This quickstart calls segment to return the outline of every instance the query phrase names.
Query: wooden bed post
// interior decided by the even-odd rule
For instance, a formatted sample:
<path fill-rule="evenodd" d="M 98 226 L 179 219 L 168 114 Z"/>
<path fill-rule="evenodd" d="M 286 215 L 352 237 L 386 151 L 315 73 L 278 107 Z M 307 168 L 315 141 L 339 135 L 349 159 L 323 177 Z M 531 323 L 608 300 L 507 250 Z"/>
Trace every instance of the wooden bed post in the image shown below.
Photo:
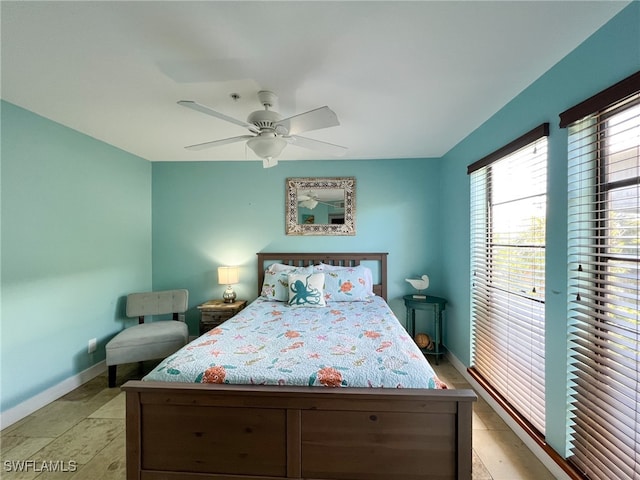
<path fill-rule="evenodd" d="M 141 446 L 142 438 L 140 424 L 142 418 L 140 393 L 135 391 L 126 392 L 126 476 L 127 480 L 140 480 L 142 455 L 141 457 Z"/>
<path fill-rule="evenodd" d="M 458 434 L 457 439 L 458 443 L 457 448 L 458 455 L 457 462 L 458 479 L 463 480 L 472 480 L 472 416 L 473 404 L 470 402 L 458 402 L 457 426 L 456 424 Z"/>

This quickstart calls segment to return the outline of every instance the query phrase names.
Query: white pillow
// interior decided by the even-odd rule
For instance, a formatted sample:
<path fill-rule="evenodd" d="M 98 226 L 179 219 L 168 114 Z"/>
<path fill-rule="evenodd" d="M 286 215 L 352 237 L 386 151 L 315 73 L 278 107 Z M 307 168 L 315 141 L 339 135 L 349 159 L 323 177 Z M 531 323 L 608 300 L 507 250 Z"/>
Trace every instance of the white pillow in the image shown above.
<path fill-rule="evenodd" d="M 269 266 L 266 270 L 261 292 L 261 296 L 271 300 L 287 302 L 289 298 L 288 274 L 299 271 L 303 273 L 313 274 L 313 267 L 298 267 L 276 263 Z"/>
<path fill-rule="evenodd" d="M 288 275 L 289 294 L 289 298 L 288 302 L 290 306 L 321 307 L 325 307 L 324 288 L 325 277 L 324 273 L 301 273 L 297 271 Z"/>

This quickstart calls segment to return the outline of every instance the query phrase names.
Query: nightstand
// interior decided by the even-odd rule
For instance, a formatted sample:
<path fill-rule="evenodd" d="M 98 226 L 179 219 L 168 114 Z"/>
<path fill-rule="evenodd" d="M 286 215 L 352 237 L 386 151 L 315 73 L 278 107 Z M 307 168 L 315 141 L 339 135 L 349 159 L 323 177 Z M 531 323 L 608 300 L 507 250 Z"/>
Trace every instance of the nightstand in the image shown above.
<path fill-rule="evenodd" d="M 406 309 L 406 325 L 408 333 L 415 339 L 416 332 L 415 329 L 415 310 L 425 310 L 433 312 L 434 318 L 434 322 L 435 338 L 433 338 L 434 347 L 432 351 L 421 347 L 421 350 L 424 354 L 435 355 L 437 365 L 439 362 L 439 358 L 443 355 L 442 346 L 442 314 L 445 308 L 447 301 L 443 298 L 431 296 L 427 296 L 423 299 L 416 299 L 411 295 L 407 295 L 403 297 Z"/>
<path fill-rule="evenodd" d="M 218 326 L 225 321 L 231 318 L 247 306 L 247 300 L 238 300 L 231 303 L 226 303 L 221 299 L 216 299 L 208 301 L 197 307 L 201 313 L 201 317 L 199 327 L 199 334 L 201 335 L 210 330 Z"/>

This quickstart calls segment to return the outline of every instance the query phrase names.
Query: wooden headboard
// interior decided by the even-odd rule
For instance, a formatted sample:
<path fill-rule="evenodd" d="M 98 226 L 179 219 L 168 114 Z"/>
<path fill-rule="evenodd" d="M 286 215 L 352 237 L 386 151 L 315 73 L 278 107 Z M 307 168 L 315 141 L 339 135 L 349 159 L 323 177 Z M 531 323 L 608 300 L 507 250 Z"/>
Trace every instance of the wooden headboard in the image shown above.
<path fill-rule="evenodd" d="M 387 259 L 388 253 L 282 253 L 258 252 L 258 295 L 260 295 L 264 277 L 265 266 L 272 263 L 277 262 L 300 267 L 322 263 L 340 266 L 356 266 L 365 261 L 373 261 L 378 263 L 379 273 L 379 278 L 378 283 L 374 283 L 373 289 L 375 294 L 387 300 Z"/>

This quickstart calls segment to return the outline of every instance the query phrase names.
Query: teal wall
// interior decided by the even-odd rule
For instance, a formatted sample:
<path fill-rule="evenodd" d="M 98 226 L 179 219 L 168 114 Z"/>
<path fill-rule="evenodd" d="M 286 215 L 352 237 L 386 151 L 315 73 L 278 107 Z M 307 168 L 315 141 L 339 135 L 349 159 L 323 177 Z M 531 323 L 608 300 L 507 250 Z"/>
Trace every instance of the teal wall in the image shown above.
<path fill-rule="evenodd" d="M 405 315 L 400 297 L 409 290 L 405 277 L 426 273 L 432 278 L 429 293 L 448 298 L 445 345 L 467 366 L 470 358 L 469 281 L 469 190 L 466 166 L 543 122 L 551 122 L 549 179 L 547 271 L 547 440 L 562 453 L 565 439 L 566 289 L 566 132 L 557 128 L 559 112 L 640 69 L 640 4 L 636 1 L 448 153 L 441 159 L 282 162 L 275 168 L 263 169 L 260 162 L 150 163 L 6 103 L 2 102 L 1 176 L 1 319 L 0 337 L 1 409 L 8 409 L 104 359 L 104 343 L 123 326 L 122 296 L 132 291 L 181 287 L 190 289 L 188 320 L 191 334 L 197 334 L 197 304 L 221 295 L 222 287 L 217 285 L 216 266 L 231 264 L 241 265 L 241 283 L 235 287 L 239 297 L 251 299 L 256 297 L 256 251 L 389 251 L 389 303 L 402 321 Z M 357 235 L 353 237 L 289 237 L 284 234 L 284 194 L 286 177 L 351 176 L 356 178 Z M 86 354 L 87 339 L 97 337 L 100 345 L 95 355 Z"/>
<path fill-rule="evenodd" d="M 1 107 L 1 309 L 0 345 L 1 409 L 6 410 L 82 371 L 104 359 L 104 343 L 123 326 L 122 296 L 131 291 L 151 288 L 151 164 L 143 160 L 3 101 Z M 98 338 L 98 351 L 92 355 L 87 353 L 87 343 L 90 338 Z"/>
<path fill-rule="evenodd" d="M 502 109 L 442 158 L 442 206 L 440 221 L 442 234 L 447 243 L 443 253 L 443 292 L 450 302 L 447 307 L 448 319 L 445 339 L 447 347 L 466 365 L 470 365 L 469 230 L 469 180 L 466 174 L 466 166 L 508 143 L 543 122 L 550 122 L 548 182 L 546 272 L 546 346 L 547 442 L 560 453 L 564 453 L 566 414 L 567 269 L 566 249 L 567 175 L 567 133 L 558 127 L 558 114 L 640 69 L 640 2 L 634 2 Z"/>
<path fill-rule="evenodd" d="M 257 295 L 257 252 L 262 251 L 346 251 L 376 251 L 389 253 L 389 303 L 400 319 L 404 320 L 404 308 L 400 297 L 412 288 L 403 279 L 427 272 L 431 279 L 430 293 L 437 294 L 442 274 L 440 266 L 440 236 L 437 219 L 440 208 L 439 164 L 437 160 L 414 159 L 410 160 L 308 161 L 282 161 L 276 168 L 263 169 L 261 162 L 177 162 L 153 164 L 153 288 L 189 288 L 191 309 L 186 313 L 191 335 L 197 333 L 198 313 L 195 307 L 208 299 L 221 297 L 224 288 L 217 284 L 217 267 L 221 265 L 240 265 L 240 284 L 233 287 L 239 298 L 254 299 Z M 285 182 L 287 177 L 356 177 L 356 236 L 286 236 L 285 231 Z"/>

